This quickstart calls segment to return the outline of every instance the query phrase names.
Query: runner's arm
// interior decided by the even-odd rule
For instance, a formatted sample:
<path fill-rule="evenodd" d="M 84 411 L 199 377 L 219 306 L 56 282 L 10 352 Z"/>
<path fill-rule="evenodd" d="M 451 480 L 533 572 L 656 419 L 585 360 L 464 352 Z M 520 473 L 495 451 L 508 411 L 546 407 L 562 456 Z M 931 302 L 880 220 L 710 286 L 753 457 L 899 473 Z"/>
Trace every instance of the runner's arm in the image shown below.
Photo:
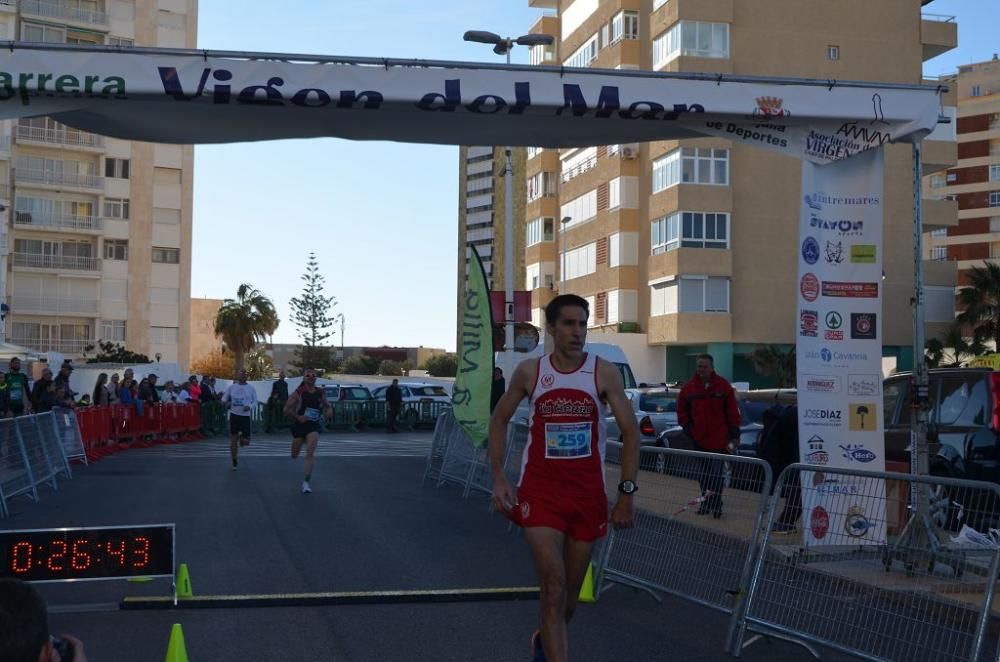
<path fill-rule="evenodd" d="M 623 378 L 615 365 L 601 359 L 598 363 L 598 377 L 601 387 L 601 394 L 608 404 L 615 418 L 621 432 L 621 438 L 623 446 L 621 458 L 621 481 L 636 480 L 639 463 L 639 432 L 635 415 L 624 390 Z"/>
<path fill-rule="evenodd" d="M 509 386 L 498 402 L 491 417 L 489 427 L 489 455 L 494 477 L 503 476 L 503 467 L 508 423 L 516 411 L 522 400 L 530 395 L 530 389 L 534 387 L 537 371 L 538 361 L 522 361 L 515 370 L 511 378 Z"/>
<path fill-rule="evenodd" d="M 289 397 L 283 409 L 283 414 L 287 417 L 293 417 L 297 418 L 294 413 L 296 410 L 298 405 L 299 393 L 297 389 Z"/>

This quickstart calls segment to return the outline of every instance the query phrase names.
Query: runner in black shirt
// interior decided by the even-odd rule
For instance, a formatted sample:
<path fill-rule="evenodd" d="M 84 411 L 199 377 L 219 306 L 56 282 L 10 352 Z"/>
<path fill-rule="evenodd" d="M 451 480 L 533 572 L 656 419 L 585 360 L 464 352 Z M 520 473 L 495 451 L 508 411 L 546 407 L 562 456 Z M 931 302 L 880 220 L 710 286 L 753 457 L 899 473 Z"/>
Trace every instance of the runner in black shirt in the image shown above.
<path fill-rule="evenodd" d="M 315 369 L 307 369 L 304 374 L 303 383 L 294 391 L 285 404 L 284 413 L 293 419 L 291 457 L 297 458 L 304 442 L 306 446 L 306 455 L 304 469 L 304 478 L 301 489 L 303 494 L 311 493 L 310 481 L 314 463 L 314 454 L 318 441 L 322 418 L 329 420 L 332 414 L 332 409 L 326 397 L 325 390 L 315 386 L 317 375 Z"/>

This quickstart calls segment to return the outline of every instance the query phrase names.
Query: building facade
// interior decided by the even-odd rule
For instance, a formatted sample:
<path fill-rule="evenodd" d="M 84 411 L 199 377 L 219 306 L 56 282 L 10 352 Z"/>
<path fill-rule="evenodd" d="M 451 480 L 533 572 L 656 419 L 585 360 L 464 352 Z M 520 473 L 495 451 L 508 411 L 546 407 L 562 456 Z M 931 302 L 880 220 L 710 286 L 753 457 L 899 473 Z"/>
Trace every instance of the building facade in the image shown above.
<path fill-rule="evenodd" d="M 502 291 L 505 287 L 504 274 L 506 182 L 503 172 L 506 159 L 504 148 L 488 146 L 461 146 L 459 154 L 459 173 L 458 244 L 456 310 L 461 310 L 470 255 L 468 248 L 474 247 L 482 259 L 490 289 Z M 511 154 L 514 188 L 513 192 L 514 266 L 514 290 L 525 290 L 524 282 L 525 206 L 527 191 L 525 177 L 526 152 L 524 148 L 513 148 Z M 460 329 L 456 329 L 456 348 L 461 346 Z M 553 187 L 551 195 L 556 195 Z"/>
<path fill-rule="evenodd" d="M 955 262 L 958 270 L 958 287 L 968 285 L 967 274 L 972 267 L 983 265 L 985 261 L 1000 259 L 1000 60 L 995 54 L 992 60 L 962 66 L 948 84 L 957 91 L 957 119 L 958 161 L 956 167 L 931 175 L 925 182 L 925 197 L 953 200 L 957 203 L 959 219 L 957 226 L 932 231 L 928 241 L 927 255 L 931 260 Z"/>
<path fill-rule="evenodd" d="M 554 274 L 558 287 L 532 289 L 533 322 L 541 326 L 543 306 L 560 291 L 582 295 L 591 303 L 591 332 L 638 333 L 666 354 L 666 380 L 689 378 L 697 353 L 712 352 L 721 375 L 763 386 L 768 381 L 755 373 L 748 355 L 760 345 L 795 346 L 800 165 L 797 159 L 716 138 L 557 149 L 528 149 L 527 179 L 555 183 L 557 196 L 527 200 L 525 270 Z M 820 3 L 791 0 L 698 0 L 527 0 L 532 7 L 548 10 L 530 30 L 555 36 L 556 46 L 533 48 L 531 63 L 599 68 L 921 83 L 923 62 L 958 45 L 955 20 L 921 15 L 919 3 L 880 3 L 877 13 L 866 0 Z M 885 353 L 903 369 L 912 364 L 911 298 L 913 285 L 911 148 L 893 144 L 886 152 L 883 325 Z M 928 333 L 947 321 L 942 313 L 955 279 L 954 265 L 938 262 L 926 264 L 925 279 L 929 285 Z M 923 171 L 931 175 L 956 164 L 955 140 L 936 135 L 924 143 Z M 925 225 L 932 230 L 956 224 L 955 202 L 936 199 L 925 204 Z M 555 231 L 534 233 L 535 225 Z"/>
<path fill-rule="evenodd" d="M 80 358 L 85 348 L 101 340 L 122 343 L 130 350 L 184 365 L 190 358 L 190 302 L 193 147 L 116 140 L 75 129 L 46 117 L 0 122 L 0 202 L 3 206 L 3 297 L 10 307 L 4 330 L 7 341 L 33 350 Z M 0 39 L 77 44 L 190 48 L 196 47 L 198 0 L 1 0 L 0 5 Z"/>
<path fill-rule="evenodd" d="M 184 366 L 189 367 L 198 361 L 217 351 L 221 351 L 224 346 L 224 341 L 214 332 L 215 317 L 225 301 L 221 299 L 214 299 L 202 298 L 190 300 L 190 351 L 188 356 L 187 363 L 181 362 Z"/>

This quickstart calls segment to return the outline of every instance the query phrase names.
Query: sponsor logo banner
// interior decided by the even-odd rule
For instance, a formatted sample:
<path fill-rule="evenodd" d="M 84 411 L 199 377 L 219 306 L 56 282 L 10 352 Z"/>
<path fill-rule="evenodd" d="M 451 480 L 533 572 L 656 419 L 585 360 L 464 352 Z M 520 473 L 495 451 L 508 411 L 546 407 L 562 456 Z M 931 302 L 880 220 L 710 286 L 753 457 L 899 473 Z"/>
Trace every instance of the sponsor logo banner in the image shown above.
<path fill-rule="evenodd" d="M 882 383 L 880 315 L 882 288 L 877 275 L 881 272 L 883 197 L 882 150 L 872 150 L 837 163 L 823 166 L 803 164 L 798 253 L 799 275 L 799 336 L 797 370 L 800 458 L 816 470 L 803 473 L 804 545 L 849 545 L 885 543 L 884 482 L 876 480 L 859 481 L 836 473 L 837 469 L 885 470 L 885 460 L 881 403 Z M 856 124 L 825 135 L 814 135 L 814 146 L 823 153 L 856 153 L 871 141 L 880 142 L 879 127 Z"/>

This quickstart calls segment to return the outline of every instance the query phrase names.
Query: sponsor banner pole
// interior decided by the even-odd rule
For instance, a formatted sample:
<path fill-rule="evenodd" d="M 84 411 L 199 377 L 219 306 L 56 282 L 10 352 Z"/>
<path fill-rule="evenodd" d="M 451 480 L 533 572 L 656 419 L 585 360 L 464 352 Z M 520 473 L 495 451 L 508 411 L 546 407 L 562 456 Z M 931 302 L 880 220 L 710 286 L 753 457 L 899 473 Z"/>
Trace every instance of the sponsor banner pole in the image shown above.
<path fill-rule="evenodd" d="M 820 546 L 842 541 L 844 532 L 859 544 L 879 544 L 885 541 L 884 485 L 882 481 L 862 483 L 840 476 L 837 480 L 823 475 L 823 467 L 885 470 L 882 405 L 881 334 L 883 179 L 883 149 L 875 148 L 838 162 L 822 166 L 803 160 L 799 260 L 797 354 L 800 455 L 803 462 L 817 467 L 817 471 L 803 473 L 804 498 L 804 545 Z M 842 501 L 846 495 L 853 502 L 849 509 L 829 507 L 834 495 Z"/>
<path fill-rule="evenodd" d="M 467 247 L 471 253 L 464 297 L 460 312 L 462 325 L 461 342 L 459 349 L 459 366 L 452 394 L 453 413 L 457 422 L 465 431 L 476 448 L 482 448 L 487 444 L 494 359 L 492 336 L 492 317 L 490 297 L 484 267 L 475 247 Z"/>

